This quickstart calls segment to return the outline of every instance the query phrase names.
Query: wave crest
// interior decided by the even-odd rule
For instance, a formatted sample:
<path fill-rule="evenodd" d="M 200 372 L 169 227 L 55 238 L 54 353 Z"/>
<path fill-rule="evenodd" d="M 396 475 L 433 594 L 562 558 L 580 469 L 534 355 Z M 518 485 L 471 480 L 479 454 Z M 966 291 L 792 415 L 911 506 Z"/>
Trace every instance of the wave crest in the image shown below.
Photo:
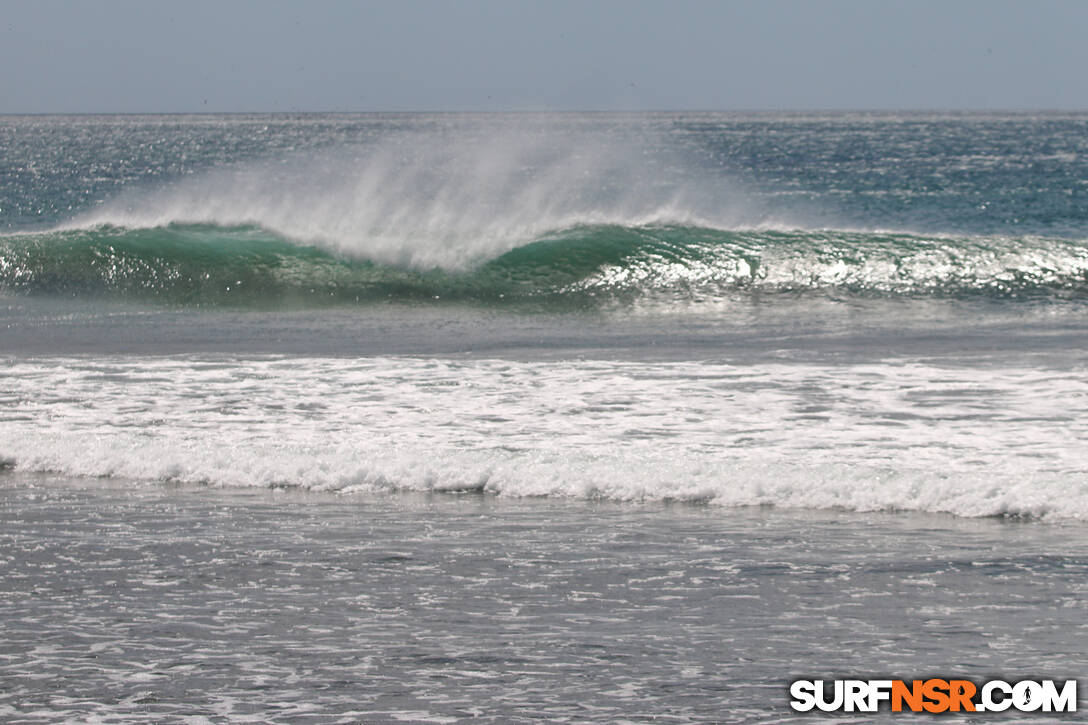
<path fill-rule="evenodd" d="M 91 228 L 105 225 L 141 229 L 193 224 L 223 227 L 260 227 L 281 237 L 349 257 L 387 265 L 426 270 L 464 271 L 552 231 L 578 225 L 641 225 L 664 222 L 729 226 L 755 214 L 733 185 L 695 170 L 665 145 L 606 133 L 481 127 L 446 133 L 400 133 L 305 156 L 295 155 L 221 168 L 154 189 L 131 190 L 92 213 L 75 219 L 68 228 Z"/>
<path fill-rule="evenodd" d="M 1088 247 L 1078 242 L 1043 238 L 943 237 L 839 231 L 726 230 L 682 225 L 582 225 L 546 234 L 465 270 L 423 269 L 343 256 L 315 246 L 300 245 L 258 227 L 174 226 L 147 229 L 107 227 L 5 237 L 0 242 L 0 289 L 27 294 L 105 297 L 209 305 L 341 304 L 380 301 L 451 301 L 502 304 L 519 303 L 595 305 L 648 300 L 690 303 L 739 295 L 817 293 L 876 296 L 993 296 L 1005 298 L 1082 298 L 1088 291 Z"/>

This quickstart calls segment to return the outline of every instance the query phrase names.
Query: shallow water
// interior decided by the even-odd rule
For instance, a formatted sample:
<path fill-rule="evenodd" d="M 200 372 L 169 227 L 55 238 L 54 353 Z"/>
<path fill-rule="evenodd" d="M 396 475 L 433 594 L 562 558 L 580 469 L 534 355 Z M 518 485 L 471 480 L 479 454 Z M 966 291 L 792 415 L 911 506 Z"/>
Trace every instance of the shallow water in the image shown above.
<path fill-rule="evenodd" d="M 79 481 L 9 473 L 0 478 L 3 653 L 0 713 L 9 722 L 242 719 L 266 722 L 586 722 L 767 722 L 799 719 L 788 707 L 787 682 L 804 677 L 954 674 L 980 680 L 991 676 L 1072 678 L 1084 671 L 1088 551 L 1079 527 L 914 514 L 864 514 L 513 499 L 480 495 L 348 495 Z"/>

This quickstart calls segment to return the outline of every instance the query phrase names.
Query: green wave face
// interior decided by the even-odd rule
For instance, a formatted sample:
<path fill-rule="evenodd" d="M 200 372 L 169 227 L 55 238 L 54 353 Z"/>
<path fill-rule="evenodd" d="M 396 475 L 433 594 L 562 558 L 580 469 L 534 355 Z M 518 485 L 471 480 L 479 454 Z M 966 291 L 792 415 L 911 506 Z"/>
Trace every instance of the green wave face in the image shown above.
<path fill-rule="evenodd" d="M 468 270 L 412 269 L 345 257 L 314 246 L 301 245 L 259 227 L 173 226 L 132 230 L 112 226 L 0 237 L 0 290 L 17 294 L 130 299 L 180 305 L 235 306 L 333 305 L 384 301 L 592 307 L 647 299 L 683 303 L 741 295 L 818 292 L 872 296 L 986 296 L 1040 299 L 1088 299 L 1088 247 L 1079 242 L 1038 238 L 964 237 L 958 238 L 843 231 L 734 231 L 679 225 L 628 226 L 590 225 L 573 227 L 533 240 Z"/>

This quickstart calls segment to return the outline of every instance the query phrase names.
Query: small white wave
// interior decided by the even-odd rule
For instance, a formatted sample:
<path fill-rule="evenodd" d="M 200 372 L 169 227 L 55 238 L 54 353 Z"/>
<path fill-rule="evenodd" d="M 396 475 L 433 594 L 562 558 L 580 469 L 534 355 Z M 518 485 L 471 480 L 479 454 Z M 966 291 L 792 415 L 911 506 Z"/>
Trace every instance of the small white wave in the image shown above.
<path fill-rule="evenodd" d="M 611 453 L 558 452 L 523 454 L 493 450 L 470 451 L 412 446 L 383 448 L 346 444 L 326 448 L 299 446 L 184 444 L 155 441 L 124 441 L 100 436 L 88 438 L 26 438 L 18 442 L 29 451 L 20 457 L 19 470 L 57 472 L 65 475 L 182 482 L 221 487 L 285 487 L 343 494 L 406 491 L 458 493 L 477 492 L 516 497 L 554 497 L 625 502 L 663 501 L 705 503 L 727 507 L 761 506 L 858 511 L 913 511 L 951 514 L 964 517 L 1008 516 L 1050 520 L 1088 520 L 1088 485 L 1082 476 L 1020 472 L 945 472 L 916 468 L 894 469 L 906 461 L 888 461 L 888 467 L 781 460 L 770 462 L 689 457 L 640 445 Z"/>
<path fill-rule="evenodd" d="M 381 490 L 482 491 L 503 495 L 709 502 L 725 506 L 771 505 L 788 507 L 945 512 L 961 516 L 1016 515 L 1058 520 L 1088 519 L 1088 381 L 1083 371 L 948 368 L 908 362 L 843 366 L 777 364 L 743 367 L 720 364 L 583 362 L 560 363 L 466 362 L 401 359 L 149 360 L 120 358 L 95 361 L 68 359 L 12 363 L 0 426 L 1 456 L 15 460 L 18 470 L 201 483 L 216 486 L 288 486 L 342 492 Z"/>

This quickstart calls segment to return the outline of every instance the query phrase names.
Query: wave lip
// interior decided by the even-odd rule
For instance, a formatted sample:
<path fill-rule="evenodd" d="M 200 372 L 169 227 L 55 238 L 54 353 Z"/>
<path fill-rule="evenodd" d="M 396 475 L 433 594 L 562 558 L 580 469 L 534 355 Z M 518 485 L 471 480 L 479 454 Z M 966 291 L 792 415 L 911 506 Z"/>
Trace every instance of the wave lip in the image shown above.
<path fill-rule="evenodd" d="M 881 296 L 984 296 L 1004 298 L 1083 299 L 1088 291 L 1088 244 L 1061 239 L 934 236 L 900 233 L 824 230 L 732 229 L 659 222 L 646 224 L 579 224 L 510 244 L 511 249 L 463 269 L 387 264 L 297 242 L 258 226 L 179 224 L 142 228 L 102 226 L 0 237 L 0 289 L 14 293 L 147 300 L 184 305 L 330 305 L 385 301 L 569 304 L 588 306 L 644 300 L 687 303 L 746 294 L 811 293 Z"/>
<path fill-rule="evenodd" d="M 581 224 L 640 224 L 666 220 L 689 223 L 712 211 L 715 219 L 733 218 L 737 200 L 733 185 L 691 167 L 658 140 L 615 137 L 608 133 L 483 127 L 437 134 L 395 133 L 357 145 L 343 145 L 307 156 L 292 154 L 210 169 L 198 175 L 149 189 L 132 188 L 72 222 L 73 226 L 109 225 L 137 229 L 184 225 L 263 228 L 276 235 L 347 257 L 392 267 L 463 272 L 554 230 Z"/>

